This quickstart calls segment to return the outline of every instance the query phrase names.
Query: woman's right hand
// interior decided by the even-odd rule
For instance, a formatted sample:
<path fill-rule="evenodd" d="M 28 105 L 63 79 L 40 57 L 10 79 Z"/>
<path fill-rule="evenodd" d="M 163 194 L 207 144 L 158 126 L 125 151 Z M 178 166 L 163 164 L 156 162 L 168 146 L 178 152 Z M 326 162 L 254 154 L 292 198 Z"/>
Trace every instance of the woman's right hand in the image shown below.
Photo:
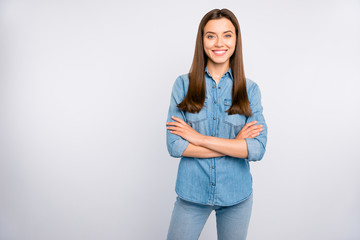
<path fill-rule="evenodd" d="M 235 138 L 236 139 L 254 138 L 254 137 L 258 136 L 263 129 L 261 128 L 264 126 L 260 125 L 254 125 L 258 122 L 257 121 L 253 121 L 244 125 L 244 126 L 240 131 Z"/>

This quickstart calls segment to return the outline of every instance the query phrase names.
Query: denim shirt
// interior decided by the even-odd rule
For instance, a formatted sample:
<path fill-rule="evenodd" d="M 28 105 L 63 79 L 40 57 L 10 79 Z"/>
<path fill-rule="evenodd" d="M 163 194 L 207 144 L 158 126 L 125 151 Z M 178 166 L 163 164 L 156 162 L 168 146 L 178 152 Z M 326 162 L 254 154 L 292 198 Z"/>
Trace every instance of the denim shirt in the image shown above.
<path fill-rule="evenodd" d="M 191 113 L 179 110 L 177 106 L 185 97 L 189 84 L 188 74 L 180 75 L 176 80 L 173 86 L 167 122 L 172 122 L 171 116 L 175 116 L 182 119 L 198 132 L 204 135 L 230 139 L 234 139 L 239 132 L 246 123 L 256 120 L 258 124 L 263 124 L 263 130 L 256 138 L 246 138 L 248 153 L 248 158 L 237 158 L 228 156 L 209 158 L 205 158 L 183 157 L 182 155 L 189 143 L 189 142 L 181 137 L 171 133 L 167 129 L 167 148 L 171 156 L 177 158 L 181 157 L 178 169 L 175 191 L 179 197 L 185 200 L 193 202 L 207 205 L 230 206 L 238 203 L 248 198 L 252 192 L 252 177 L 250 171 L 249 161 L 257 161 L 262 159 L 265 152 L 267 137 L 267 126 L 263 114 L 263 109 L 261 103 L 261 94 L 258 85 L 250 79 L 246 78 L 246 84 L 247 92 L 252 112 L 252 116 L 248 117 L 238 114 L 229 115 L 225 111 L 230 108 L 232 101 L 232 92 L 233 80 L 231 68 L 224 74 L 217 85 L 206 67 L 205 71 L 206 95 L 204 106 L 199 113 Z"/>

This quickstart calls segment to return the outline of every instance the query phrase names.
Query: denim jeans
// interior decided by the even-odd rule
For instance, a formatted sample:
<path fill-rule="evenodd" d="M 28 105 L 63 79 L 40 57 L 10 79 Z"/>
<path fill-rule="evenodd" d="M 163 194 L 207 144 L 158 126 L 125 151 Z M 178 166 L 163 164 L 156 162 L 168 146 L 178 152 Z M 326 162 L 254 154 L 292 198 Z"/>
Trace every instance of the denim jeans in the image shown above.
<path fill-rule="evenodd" d="M 167 237 L 167 240 L 194 240 L 198 239 L 203 228 L 209 216 L 214 209 L 216 213 L 216 219 L 218 240 L 246 240 L 247 232 L 251 214 L 253 199 L 252 193 L 246 200 L 232 206 L 216 206 L 205 205 L 189 202 L 177 197 L 174 206 Z"/>

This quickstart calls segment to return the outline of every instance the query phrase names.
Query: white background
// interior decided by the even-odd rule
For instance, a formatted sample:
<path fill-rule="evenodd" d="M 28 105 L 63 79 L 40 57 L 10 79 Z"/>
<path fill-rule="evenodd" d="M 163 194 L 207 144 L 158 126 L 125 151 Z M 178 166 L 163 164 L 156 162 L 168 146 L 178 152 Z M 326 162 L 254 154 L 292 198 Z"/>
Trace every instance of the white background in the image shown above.
<path fill-rule="evenodd" d="M 143 1 L 37 1 L 3 0 L 0 4 L 0 240 L 64 240 L 165 239 L 175 198 L 174 187 L 179 159 L 171 158 L 166 150 L 165 125 L 172 84 L 178 75 L 188 72 L 191 64 L 198 25 L 204 14 L 215 8 L 229 8 L 237 17 L 241 26 L 246 76 L 260 85 L 265 117 L 269 128 L 267 151 L 262 161 L 251 164 L 254 181 L 254 203 L 248 239 L 306 240 L 360 240 L 360 159 L 359 155 L 360 79 L 360 2 L 355 0 L 321 1 Z M 212 213 L 199 239 L 216 239 L 215 217 Z"/>

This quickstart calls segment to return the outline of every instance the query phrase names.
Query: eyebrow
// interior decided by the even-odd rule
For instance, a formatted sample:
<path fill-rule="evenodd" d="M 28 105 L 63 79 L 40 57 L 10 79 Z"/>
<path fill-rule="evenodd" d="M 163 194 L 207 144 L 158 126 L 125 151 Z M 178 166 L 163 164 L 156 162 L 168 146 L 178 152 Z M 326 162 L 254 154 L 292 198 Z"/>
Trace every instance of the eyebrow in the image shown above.
<path fill-rule="evenodd" d="M 217 33 L 209 31 L 204 34 L 206 34 L 210 33 L 215 34 Z M 222 33 L 228 33 L 229 32 L 234 33 L 230 30 L 226 31 Z"/>

